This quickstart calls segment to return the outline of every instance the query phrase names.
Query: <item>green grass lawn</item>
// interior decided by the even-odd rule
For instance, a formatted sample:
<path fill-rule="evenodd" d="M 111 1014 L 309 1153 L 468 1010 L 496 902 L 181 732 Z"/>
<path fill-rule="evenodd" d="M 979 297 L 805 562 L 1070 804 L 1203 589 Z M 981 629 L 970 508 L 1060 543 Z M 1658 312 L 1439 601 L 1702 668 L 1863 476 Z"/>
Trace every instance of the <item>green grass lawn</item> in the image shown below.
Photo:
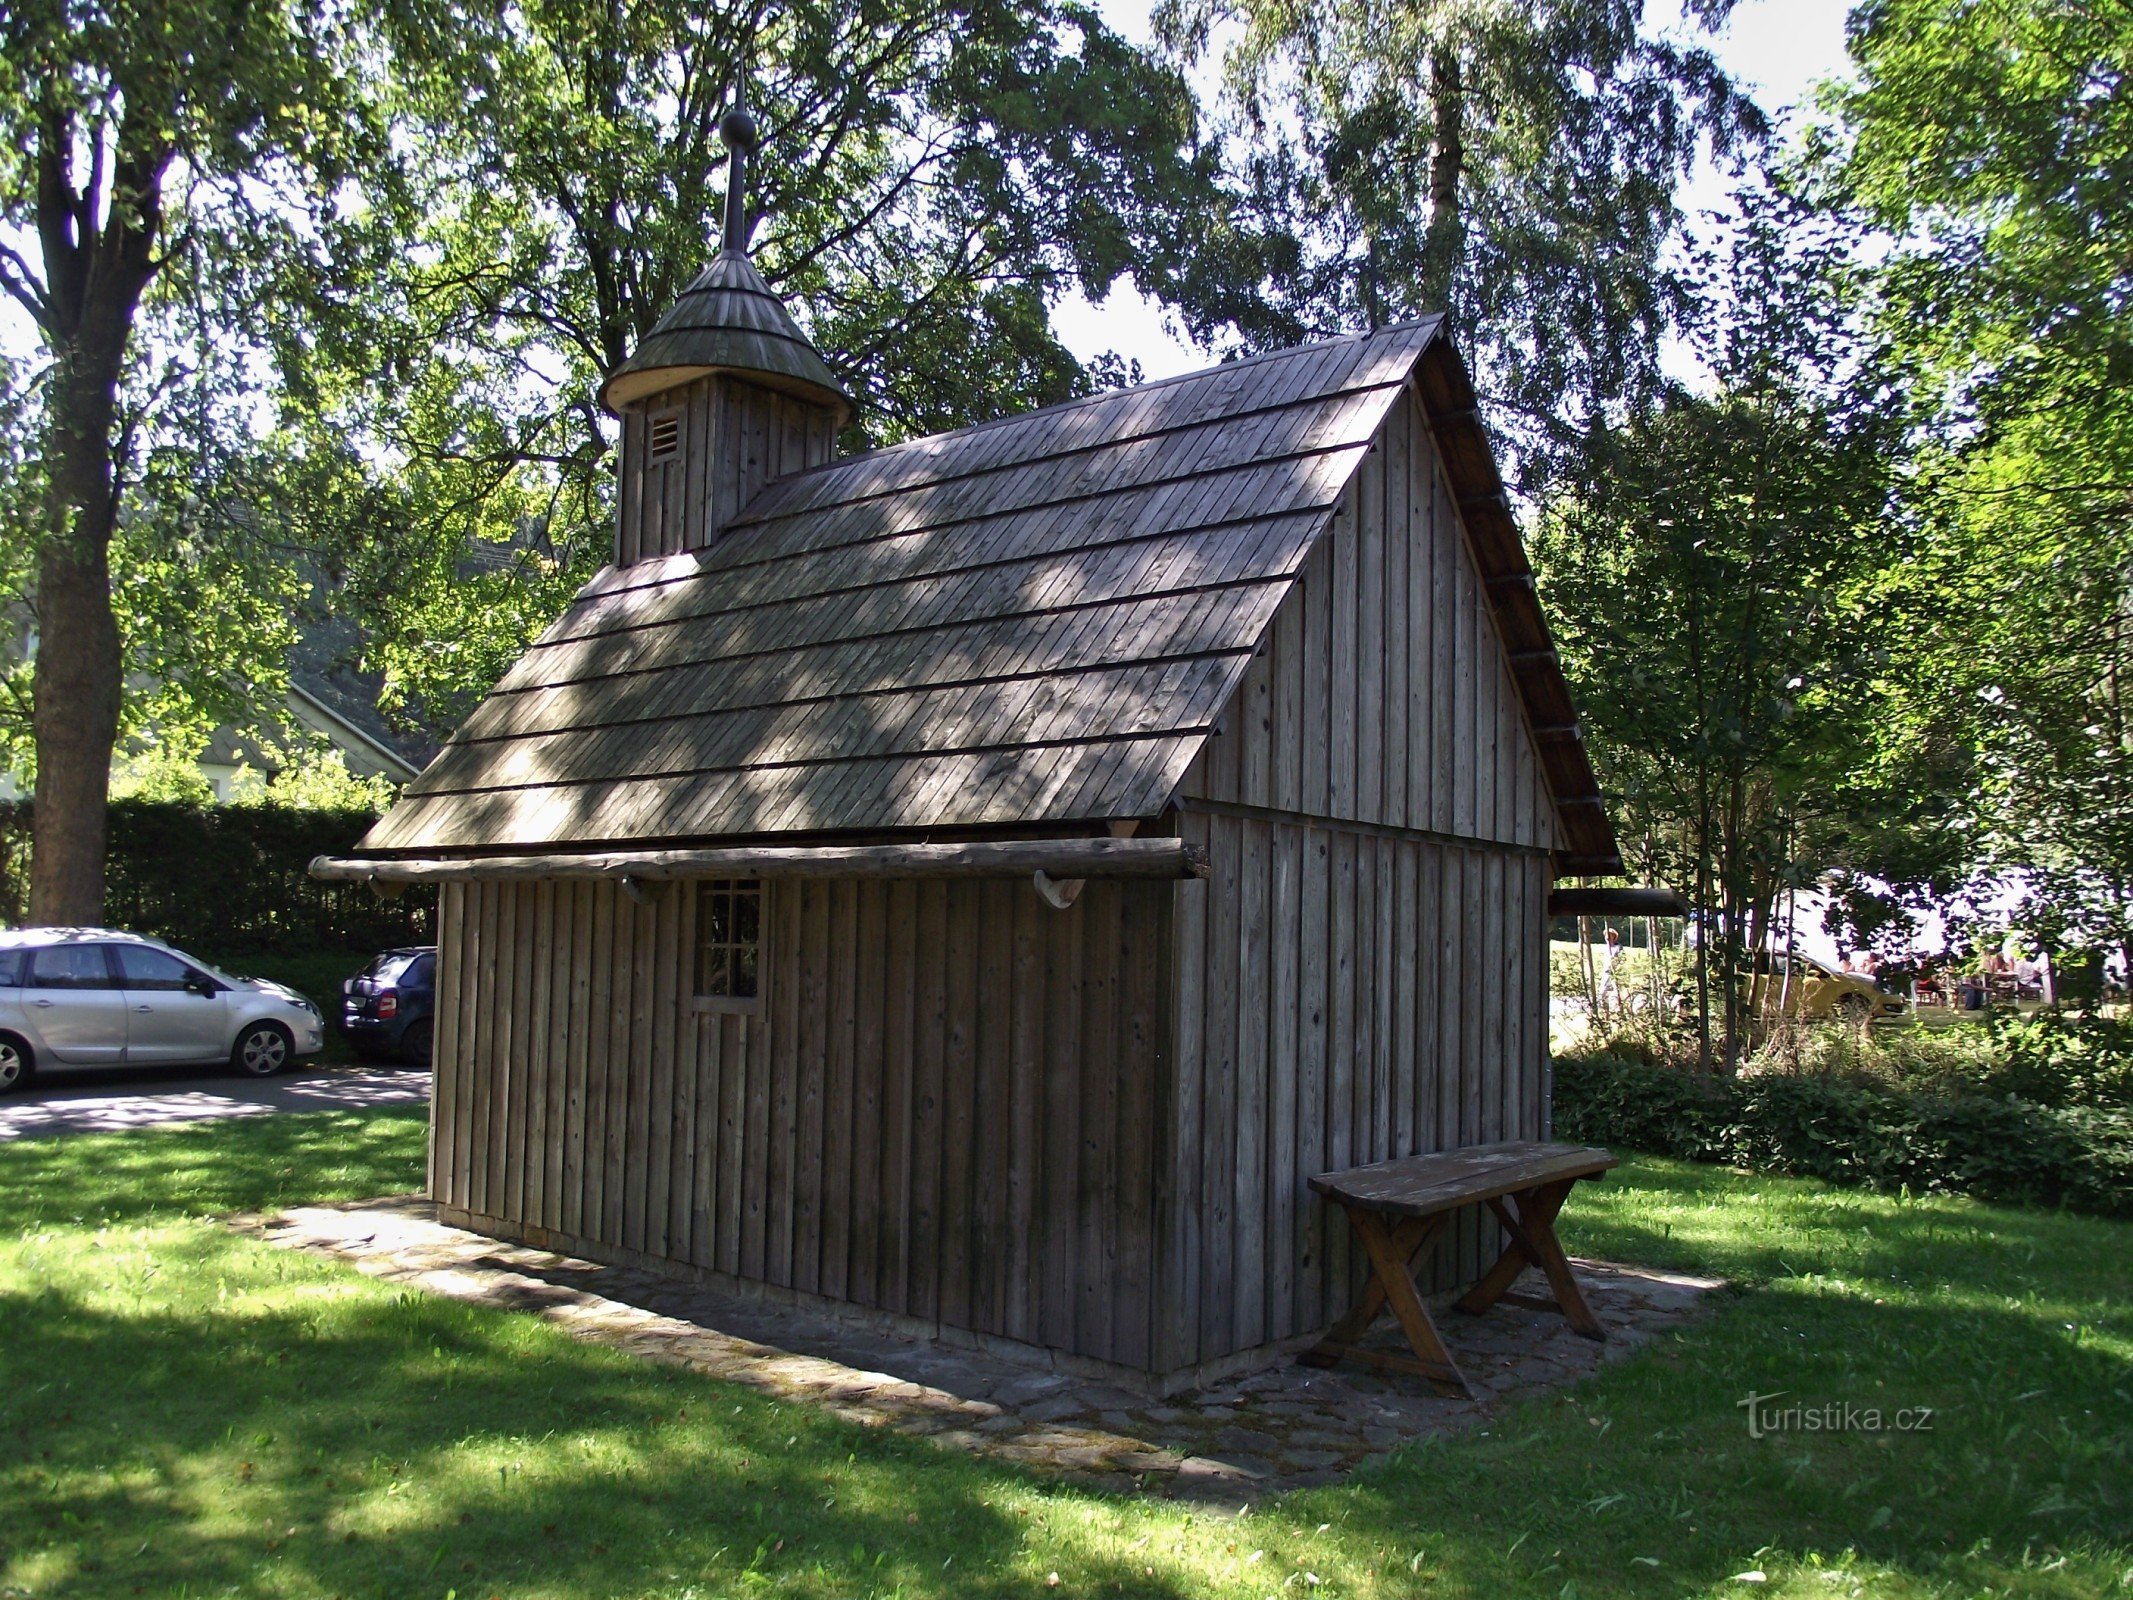
<path fill-rule="evenodd" d="M 2133 1595 L 2133 1226 L 1936 1199 L 1901 1200 L 1642 1160 L 1575 1199 L 1567 1229 L 1574 1250 L 1725 1274 L 1744 1286 L 1695 1329 L 1572 1390 L 1512 1412 L 1485 1432 L 1420 1446 L 1354 1480 L 1232 1515 L 1076 1491 L 570 1340 L 536 1319 L 433 1299 L 234 1235 L 206 1218 L 223 1211 L 411 1188 L 420 1174 L 421 1122 L 405 1116 L 329 1114 L 0 1146 L 8 1234 L 0 1240 L 0 1595 L 512 1596 L 863 1595 L 1873 1596 Z M 1750 1389 L 1817 1404 L 1934 1409 L 1930 1432 L 1749 1435 L 1738 1402 Z"/>

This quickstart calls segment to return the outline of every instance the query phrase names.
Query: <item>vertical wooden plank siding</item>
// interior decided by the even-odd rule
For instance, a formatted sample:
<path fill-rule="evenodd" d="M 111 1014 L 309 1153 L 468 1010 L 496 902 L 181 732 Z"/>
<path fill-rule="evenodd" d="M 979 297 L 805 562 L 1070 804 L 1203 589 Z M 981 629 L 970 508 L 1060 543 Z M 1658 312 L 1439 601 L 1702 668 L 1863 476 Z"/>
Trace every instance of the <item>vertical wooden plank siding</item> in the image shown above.
<path fill-rule="evenodd" d="M 834 420 L 826 409 L 727 375 L 712 375 L 636 402 L 622 417 L 622 469 L 614 550 L 617 565 L 705 546 L 714 540 L 769 479 L 829 461 L 834 447 Z M 649 460 L 649 418 L 676 412 L 681 443 L 678 452 L 656 463 Z"/>
<path fill-rule="evenodd" d="M 1173 885 L 1091 883 L 1073 908 L 1054 912 L 1025 883 L 838 881 L 767 885 L 764 1010 L 754 1015 L 698 1013 L 691 1004 L 693 907 L 687 884 L 638 905 L 611 884 L 530 883 L 453 886 L 444 894 L 442 980 L 461 1001 L 439 1033 L 437 1198 L 476 1216 L 636 1252 L 1145 1368 L 1158 1360 L 1158 1206 L 1169 1202 L 1173 1148 L 1157 1125 L 1171 1105 Z M 466 1108 L 487 1119 L 462 1156 L 453 1138 Z"/>
<path fill-rule="evenodd" d="M 1496 1138 L 1538 1137 L 1545 1054 L 1544 909 L 1550 871 L 1546 857 L 1354 831 L 1305 821 L 1263 822 L 1216 813 L 1186 813 L 1187 829 L 1205 831 L 1217 870 L 1209 881 L 1176 886 L 1175 993 L 1177 1155 L 1167 1179 L 1172 1190 L 1201 1198 L 1165 1209 L 1165 1294 L 1190 1294 L 1191 1315 L 1167 1305 L 1161 1365 L 1170 1371 L 1322 1328 L 1348 1306 L 1361 1272 L 1346 1226 L 1306 1189 L 1317 1171 Z M 1483 1229 L 1470 1218 L 1439 1258 L 1439 1275 L 1478 1271 Z"/>
<path fill-rule="evenodd" d="M 1213 877 L 1176 888 L 1175 999 L 1177 1133 L 1173 1191 L 1202 1197 L 1166 1212 L 1166 1292 L 1191 1295 L 1192 1313 L 1169 1315 L 1162 1357 L 1174 1369 L 1315 1331 L 1346 1309 L 1363 1269 L 1346 1225 L 1305 1188 L 1312 1173 L 1429 1149 L 1540 1134 L 1546 1065 L 1545 901 L 1555 824 L 1522 706 L 1430 434 L 1417 406 L 1405 402 L 1392 412 L 1208 747 L 1180 787 L 1179 833 L 1208 845 Z M 1484 1229 L 1466 1217 L 1435 1259 L 1439 1281 L 1478 1270 Z"/>

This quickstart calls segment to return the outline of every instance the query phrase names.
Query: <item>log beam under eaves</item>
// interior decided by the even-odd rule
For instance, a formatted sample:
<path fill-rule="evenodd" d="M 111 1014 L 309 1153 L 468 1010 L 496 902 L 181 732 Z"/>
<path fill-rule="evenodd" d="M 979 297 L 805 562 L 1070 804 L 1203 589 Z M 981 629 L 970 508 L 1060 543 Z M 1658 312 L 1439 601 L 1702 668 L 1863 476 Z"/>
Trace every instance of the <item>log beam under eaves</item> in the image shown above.
<path fill-rule="evenodd" d="M 314 878 L 384 885 L 459 881 L 606 878 L 647 882 L 702 877 L 1025 878 L 1039 872 L 1054 880 L 1108 878 L 1178 879 L 1208 875 L 1206 851 L 1176 838 L 1069 838 L 1061 839 L 807 847 L 760 846 L 427 858 L 316 857 L 308 869 Z"/>

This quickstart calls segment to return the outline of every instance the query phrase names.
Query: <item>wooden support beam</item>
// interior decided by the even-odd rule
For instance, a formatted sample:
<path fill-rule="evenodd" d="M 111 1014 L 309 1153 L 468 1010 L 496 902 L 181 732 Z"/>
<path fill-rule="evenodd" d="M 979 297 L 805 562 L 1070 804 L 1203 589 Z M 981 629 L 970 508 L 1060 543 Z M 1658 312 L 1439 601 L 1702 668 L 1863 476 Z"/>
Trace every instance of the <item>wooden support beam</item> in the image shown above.
<path fill-rule="evenodd" d="M 1549 896 L 1548 911 L 1551 916 L 1594 915 L 1685 917 L 1689 908 L 1676 892 L 1662 887 L 1572 888 L 1554 889 Z"/>
<path fill-rule="evenodd" d="M 610 878 L 647 884 L 666 879 L 706 877 L 1026 878 L 1039 871 L 1054 879 L 1113 878 L 1183 878 L 1207 875 L 1206 852 L 1178 838 L 1062 838 L 1058 839 L 820 847 L 751 846 L 565 854 L 400 859 L 320 856 L 309 865 L 315 878 L 384 884 L 516 879 Z"/>
<path fill-rule="evenodd" d="M 1567 723 L 1536 726 L 1532 731 L 1537 740 L 1546 741 L 1558 741 L 1581 742 L 1583 737 L 1581 724 L 1575 721 Z"/>
<path fill-rule="evenodd" d="M 1509 662 L 1515 667 L 1557 663 L 1559 659 L 1557 650 L 1551 646 L 1534 649 L 1516 650 L 1508 653 Z"/>

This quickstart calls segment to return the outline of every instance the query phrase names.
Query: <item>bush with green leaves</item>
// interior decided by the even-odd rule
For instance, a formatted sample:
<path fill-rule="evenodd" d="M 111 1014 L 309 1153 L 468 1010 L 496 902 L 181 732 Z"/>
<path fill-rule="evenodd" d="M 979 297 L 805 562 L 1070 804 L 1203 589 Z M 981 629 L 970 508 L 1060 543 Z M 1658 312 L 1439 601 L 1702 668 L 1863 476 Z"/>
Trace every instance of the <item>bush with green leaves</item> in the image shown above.
<path fill-rule="evenodd" d="M 1736 1080 L 1699 1077 L 1677 1068 L 1605 1053 L 1559 1056 L 1555 1063 L 1555 1131 L 1560 1138 L 1873 1188 L 1960 1193 L 1995 1202 L 2061 1206 L 2106 1215 L 2133 1216 L 2133 1112 L 2074 1105 L 2044 1105 L 2007 1095 L 1913 1093 L 1842 1078 L 1769 1074 Z"/>
<path fill-rule="evenodd" d="M 202 805 L 179 801 L 120 799 L 111 804 L 106 925 L 148 934 L 203 954 L 326 949 L 359 950 L 428 940 L 434 926 L 435 890 L 416 887 L 394 900 L 377 899 L 364 885 L 313 880 L 307 866 L 316 855 L 348 853 L 375 820 L 373 812 L 264 804 Z M 0 926 L 20 923 L 26 911 L 30 802 L 0 802 Z"/>

